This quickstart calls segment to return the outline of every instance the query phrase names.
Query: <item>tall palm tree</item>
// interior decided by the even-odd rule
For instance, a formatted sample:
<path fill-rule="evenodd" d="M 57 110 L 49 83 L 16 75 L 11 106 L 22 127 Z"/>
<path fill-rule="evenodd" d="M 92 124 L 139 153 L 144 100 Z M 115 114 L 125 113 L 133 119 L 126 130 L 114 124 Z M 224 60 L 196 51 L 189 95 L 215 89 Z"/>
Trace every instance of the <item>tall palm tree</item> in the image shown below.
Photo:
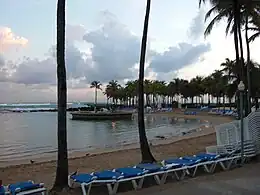
<path fill-rule="evenodd" d="M 140 61 L 139 70 L 139 86 L 138 91 L 139 89 L 138 100 L 138 124 L 139 132 L 140 146 L 142 157 L 142 161 L 143 163 L 148 162 L 155 162 L 155 159 L 151 153 L 146 134 L 145 130 L 144 115 L 144 73 L 145 59 L 146 51 L 147 39 L 149 20 L 150 10 L 151 4 L 151 0 L 147 0 L 146 12 L 145 16 L 143 32 L 141 47 Z"/>
<path fill-rule="evenodd" d="M 65 54 L 65 14 L 66 0 L 58 0 L 57 5 L 57 89 L 58 95 L 57 100 L 58 98 L 58 127 L 57 131 L 58 145 L 58 153 L 56 173 L 56 177 L 54 185 L 52 190 L 59 191 L 68 187 L 68 164 L 67 141 L 66 117 L 67 101 L 67 90 L 66 77 Z"/>
<path fill-rule="evenodd" d="M 97 105 L 97 91 L 99 90 L 103 90 L 101 89 L 102 83 L 101 85 L 100 81 L 92 81 L 91 84 L 90 88 L 95 88 L 95 95 L 94 110 L 95 114 L 97 111 L 96 107 Z"/>
<path fill-rule="evenodd" d="M 212 8 L 209 10 L 205 17 L 205 21 L 206 20 L 210 17 L 212 13 L 217 12 L 217 14 L 213 19 L 208 26 L 205 31 L 205 35 L 206 35 L 210 34 L 212 27 L 213 29 L 214 24 L 220 21 L 225 18 L 227 18 L 228 23 L 226 29 L 226 33 L 227 35 L 230 31 L 231 24 L 233 23 L 232 29 L 231 32 L 233 32 L 234 37 L 234 41 L 236 58 L 236 67 L 240 67 L 239 80 L 245 80 L 244 75 L 243 66 L 244 68 L 244 60 L 240 60 L 241 57 L 243 59 L 242 53 L 243 55 L 243 50 L 241 32 L 241 22 L 240 13 L 241 5 L 239 1 L 240 0 L 199 0 L 199 5 L 208 1 L 212 4 Z M 239 112 L 239 101 L 237 101 L 237 108 Z M 240 50 L 239 47 L 239 43 L 240 45 Z"/>

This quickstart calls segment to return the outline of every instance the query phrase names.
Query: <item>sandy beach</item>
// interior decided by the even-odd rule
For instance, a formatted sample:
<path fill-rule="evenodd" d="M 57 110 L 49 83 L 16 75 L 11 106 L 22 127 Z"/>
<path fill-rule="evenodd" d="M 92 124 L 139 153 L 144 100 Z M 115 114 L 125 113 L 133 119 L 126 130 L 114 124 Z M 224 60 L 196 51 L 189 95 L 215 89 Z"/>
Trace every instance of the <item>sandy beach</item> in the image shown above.
<path fill-rule="evenodd" d="M 210 122 L 210 126 L 202 126 L 198 131 L 179 137 L 174 137 L 166 139 L 152 140 L 151 148 L 152 152 L 157 160 L 160 161 L 166 158 L 191 154 L 198 152 L 205 151 L 205 146 L 216 145 L 216 139 L 213 126 L 216 125 L 232 121 L 233 119 L 229 117 L 210 115 L 203 113 L 193 116 L 184 115 L 181 113 L 162 113 L 170 116 L 183 117 L 188 119 L 191 118 L 196 118 L 201 120 Z M 80 153 L 70 154 L 69 165 L 69 171 L 72 172 L 78 170 L 81 172 L 90 172 L 98 170 L 107 169 L 137 164 L 140 160 L 140 153 L 138 144 L 132 144 L 117 148 L 109 149 L 102 149 L 89 153 Z M 56 164 L 56 160 L 44 159 L 45 158 L 36 160 L 34 164 L 23 164 L 26 162 L 20 162 L 21 165 L 10 166 L 2 168 L 0 168 L 0 179 L 2 179 L 5 184 L 27 180 L 33 180 L 36 182 L 44 182 L 49 189 L 52 185 L 55 177 Z"/>

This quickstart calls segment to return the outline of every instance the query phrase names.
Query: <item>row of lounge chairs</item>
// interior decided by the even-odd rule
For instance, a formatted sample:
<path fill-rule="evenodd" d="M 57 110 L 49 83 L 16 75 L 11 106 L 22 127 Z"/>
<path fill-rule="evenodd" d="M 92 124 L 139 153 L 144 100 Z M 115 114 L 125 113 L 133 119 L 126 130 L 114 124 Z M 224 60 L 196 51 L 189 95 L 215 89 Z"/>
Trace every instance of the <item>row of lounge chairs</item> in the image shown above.
<path fill-rule="evenodd" d="M 218 109 L 211 109 L 209 112 L 209 114 L 213 114 L 227 116 L 232 116 L 237 117 L 238 115 L 236 111 L 232 110 Z"/>
<path fill-rule="evenodd" d="M 238 149 L 234 150 L 221 155 L 215 154 L 202 153 L 192 156 L 187 156 L 183 157 L 164 160 L 159 164 L 139 164 L 135 166 L 131 167 L 127 167 L 110 170 L 104 170 L 99 172 L 87 173 L 79 173 L 77 171 L 70 175 L 68 177 L 70 187 L 74 187 L 81 186 L 82 191 L 83 195 L 89 195 L 93 185 L 106 185 L 108 190 L 109 195 L 112 195 L 116 194 L 120 183 L 127 182 L 131 182 L 134 190 L 142 188 L 144 182 L 147 177 L 153 177 L 155 181 L 158 185 L 165 183 L 169 176 L 178 180 L 181 180 L 188 176 L 189 177 L 193 177 L 197 175 L 198 169 L 202 168 L 205 173 L 214 173 L 217 166 L 221 167 L 224 170 L 229 170 L 233 165 L 237 165 L 241 159 L 241 155 Z"/>
<path fill-rule="evenodd" d="M 214 173 L 217 166 L 218 166 L 224 170 L 228 170 L 242 162 L 239 145 L 231 150 L 218 154 L 200 153 L 196 155 L 170 159 L 164 160 L 159 164 L 141 164 L 131 167 L 126 167 L 109 170 L 104 170 L 99 172 L 87 173 L 79 173 L 77 171 L 68 176 L 68 182 L 70 187 L 82 186 L 81 188 L 83 195 L 89 195 L 93 185 L 106 185 L 108 190 L 109 195 L 113 195 L 117 193 L 119 184 L 125 182 L 131 182 L 134 189 L 141 189 L 147 177 L 153 177 L 157 185 L 164 184 L 168 178 L 174 178 L 177 180 L 181 180 L 187 177 L 195 177 L 198 173 L 199 168 L 206 173 Z M 0 195 L 20 195 L 39 194 L 46 195 L 47 191 L 43 183 L 35 183 L 32 181 L 27 181 L 8 185 L 7 187 L 0 184 Z M 244 160 L 253 156 L 252 153 L 245 152 L 245 156 Z"/>
<path fill-rule="evenodd" d="M 26 182 L 22 182 L 11 184 L 7 186 L 0 185 L 0 195 L 23 195 L 36 194 L 40 194 L 44 195 L 47 194 L 47 189 L 45 188 L 43 183 L 35 183 L 32 181 L 28 181 Z"/>
<path fill-rule="evenodd" d="M 197 115 L 197 112 L 195 111 L 185 111 L 184 114 L 187 115 Z"/>

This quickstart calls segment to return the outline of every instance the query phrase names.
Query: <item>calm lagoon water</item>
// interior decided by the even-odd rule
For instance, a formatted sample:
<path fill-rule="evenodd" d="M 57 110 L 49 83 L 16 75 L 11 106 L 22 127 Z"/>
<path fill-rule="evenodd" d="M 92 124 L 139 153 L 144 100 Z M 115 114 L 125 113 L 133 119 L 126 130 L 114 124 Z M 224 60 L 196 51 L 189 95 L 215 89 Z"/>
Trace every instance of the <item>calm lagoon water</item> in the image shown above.
<path fill-rule="evenodd" d="M 57 138 L 56 134 L 57 124 L 57 113 L 53 112 L 44 112 L 40 113 L 0 113 L 0 162 L 15 160 L 19 160 L 32 159 L 37 156 L 55 154 L 57 150 Z M 98 148 L 115 147 L 123 144 L 138 143 L 138 137 L 137 118 L 132 120 L 124 121 L 101 121 L 97 122 L 91 121 L 80 121 L 70 120 L 71 116 L 68 112 L 67 130 L 68 128 L 68 145 L 69 151 L 90 151 Z M 161 135 L 168 137 L 178 135 L 191 129 L 197 128 L 201 125 L 198 120 L 193 120 L 186 122 L 182 120 L 177 121 L 172 118 L 164 116 L 158 116 L 150 115 L 145 118 L 148 139 L 155 139 L 155 136 Z"/>

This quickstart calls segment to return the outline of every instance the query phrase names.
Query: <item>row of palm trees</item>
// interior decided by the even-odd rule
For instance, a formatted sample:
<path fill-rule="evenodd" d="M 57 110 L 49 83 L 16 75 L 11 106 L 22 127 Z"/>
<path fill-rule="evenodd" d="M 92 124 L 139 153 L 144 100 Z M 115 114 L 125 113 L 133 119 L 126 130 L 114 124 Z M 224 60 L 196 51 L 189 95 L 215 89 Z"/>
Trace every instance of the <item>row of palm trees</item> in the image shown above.
<path fill-rule="evenodd" d="M 189 81 L 187 80 L 176 78 L 169 82 L 154 80 L 144 80 L 143 84 L 144 86 L 144 92 L 146 100 L 145 105 L 155 106 L 160 103 L 165 104 L 170 104 L 174 101 L 181 103 L 192 103 L 207 104 L 209 105 L 214 102 L 220 105 L 227 100 L 231 104 L 233 101 L 237 91 L 239 69 L 236 68 L 236 62 L 227 58 L 221 65 L 221 70 L 216 70 L 211 74 L 205 77 L 197 76 Z M 106 86 L 104 93 L 106 96 L 109 103 L 131 106 L 136 106 L 138 101 L 139 88 L 139 81 L 137 80 L 127 82 L 124 86 L 119 84 L 119 82 L 115 80 L 111 80 Z M 259 64 L 251 61 L 252 74 L 251 78 L 254 82 L 250 85 L 252 86 L 250 103 L 254 101 L 258 104 L 258 98 L 260 95 L 260 68 Z M 93 81 L 91 84 L 91 88 L 95 88 L 95 104 L 96 106 L 97 94 L 97 90 L 102 90 L 100 81 Z M 207 96 L 207 102 L 203 102 L 205 96 Z"/>
<path fill-rule="evenodd" d="M 259 68 L 252 66 L 250 58 L 250 48 L 249 43 L 255 39 L 260 34 L 259 15 L 259 9 L 258 0 L 199 0 L 199 5 L 206 2 L 210 3 L 212 7 L 206 15 L 208 19 L 213 13 L 217 13 L 206 29 L 205 35 L 209 34 L 215 23 L 216 23 L 223 19 L 227 19 L 227 24 L 226 33 L 233 33 L 234 37 L 234 42 L 236 54 L 236 60 L 231 62 L 232 66 L 228 66 L 225 73 L 218 71 L 214 73 L 216 78 L 227 78 L 228 82 L 235 85 L 238 81 L 245 81 L 248 94 L 248 107 L 250 107 L 251 97 L 257 97 L 252 93 L 257 81 L 252 82 L 252 78 L 258 78 L 259 72 Z M 67 135 L 66 126 L 66 111 L 67 93 L 66 80 L 65 51 L 65 7 L 66 0 L 58 0 L 57 5 L 57 73 L 58 119 L 58 126 L 57 130 L 58 138 L 58 155 L 57 162 L 56 177 L 52 192 L 61 191 L 69 187 L 67 179 L 68 173 Z M 146 135 L 144 123 L 144 94 L 146 91 L 144 80 L 144 69 L 146 49 L 151 0 L 147 0 L 146 10 L 141 47 L 140 58 L 138 85 L 133 89 L 138 89 L 138 123 L 141 154 L 143 162 L 154 162 L 155 160 L 150 150 Z M 242 29 L 245 29 L 247 56 L 246 61 L 244 61 L 242 35 Z M 211 91 L 206 93 L 213 95 L 216 91 L 220 93 L 214 95 L 219 97 L 225 93 L 220 90 L 214 90 L 214 86 Z M 215 88 L 221 89 L 223 79 L 221 79 L 216 83 Z M 249 38 L 248 33 L 249 29 L 257 32 Z M 190 91 L 195 89 L 190 85 L 181 85 L 184 86 L 189 87 Z M 115 93 L 111 88 L 108 97 Z M 180 86 L 174 91 L 180 94 Z M 182 96 L 192 96 L 183 93 Z M 206 83 L 205 78 L 200 81 Z M 254 93 L 259 93 L 256 89 Z M 224 74 L 229 76 L 223 77 Z"/>
<path fill-rule="evenodd" d="M 260 2 L 257 0 L 199 0 L 199 6 L 203 3 L 209 2 L 211 5 L 211 9 L 206 13 L 205 18 L 206 22 L 214 13 L 215 15 L 205 30 L 204 35 L 206 36 L 210 34 L 215 24 L 222 20 L 226 20 L 227 24 L 225 32 L 226 32 L 226 35 L 233 33 L 236 58 L 236 68 L 239 70 L 236 79 L 246 84 L 247 100 L 245 110 L 246 116 L 251 110 L 251 103 L 252 91 L 251 80 L 253 67 L 251 66 L 250 47 L 250 42 L 254 41 L 260 34 Z M 247 55 L 245 61 L 244 54 L 243 45 L 242 30 L 244 30 L 244 34 L 246 46 L 246 51 Z M 249 31 L 253 31 L 253 35 L 249 37 Z M 239 105 L 236 106 L 239 108 Z"/>

